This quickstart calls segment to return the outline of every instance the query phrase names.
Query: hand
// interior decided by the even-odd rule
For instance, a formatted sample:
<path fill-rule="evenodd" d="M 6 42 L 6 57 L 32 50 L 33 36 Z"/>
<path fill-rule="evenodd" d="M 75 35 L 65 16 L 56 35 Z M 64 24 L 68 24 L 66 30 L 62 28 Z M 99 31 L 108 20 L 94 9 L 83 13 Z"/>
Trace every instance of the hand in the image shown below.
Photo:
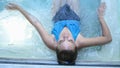
<path fill-rule="evenodd" d="M 99 17 L 103 17 L 104 15 L 104 11 L 105 13 L 106 5 L 104 1 L 100 6 L 98 10 L 98 15 Z"/>
<path fill-rule="evenodd" d="M 8 3 L 10 4 L 6 5 L 6 8 L 12 10 L 17 10 L 19 7 L 20 6 L 14 3 Z"/>

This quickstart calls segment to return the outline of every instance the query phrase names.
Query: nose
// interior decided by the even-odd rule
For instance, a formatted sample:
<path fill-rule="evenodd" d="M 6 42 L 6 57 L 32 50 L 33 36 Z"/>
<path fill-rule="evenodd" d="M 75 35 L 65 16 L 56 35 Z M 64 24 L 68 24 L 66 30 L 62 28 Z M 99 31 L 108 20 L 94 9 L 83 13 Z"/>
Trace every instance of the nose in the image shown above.
<path fill-rule="evenodd" d="M 68 40 L 68 36 L 64 36 L 64 38 L 63 36 L 64 40 Z"/>

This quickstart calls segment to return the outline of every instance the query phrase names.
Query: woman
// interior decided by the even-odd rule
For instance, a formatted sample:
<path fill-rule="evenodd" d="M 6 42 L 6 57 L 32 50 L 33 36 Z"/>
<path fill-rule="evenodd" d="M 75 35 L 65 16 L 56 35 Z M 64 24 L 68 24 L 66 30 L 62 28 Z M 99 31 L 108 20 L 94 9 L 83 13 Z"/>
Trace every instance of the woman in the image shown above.
<path fill-rule="evenodd" d="M 54 15 L 53 19 L 54 25 L 52 32 L 52 34 L 48 34 L 47 30 L 46 32 L 45 30 L 41 24 L 41 22 L 32 15 L 26 11 L 21 7 L 18 5 L 13 3 L 9 3 L 7 6 L 7 8 L 13 10 L 17 10 L 21 12 L 26 18 L 36 29 L 39 33 L 42 39 L 47 46 L 48 47 L 51 49 L 56 51 L 58 63 L 61 64 L 71 65 L 75 64 L 75 61 L 77 57 L 77 50 L 83 48 L 83 47 L 87 47 L 91 46 L 104 44 L 110 42 L 112 39 L 109 29 L 105 22 L 104 17 L 104 12 L 106 7 L 105 3 L 102 3 L 99 8 L 98 13 L 98 15 L 102 29 L 102 35 L 99 37 L 91 38 L 87 38 L 83 37 L 80 33 L 80 29 L 79 25 L 80 19 L 78 15 L 79 13 L 79 0 L 57 0 L 53 1 L 53 11 Z"/>

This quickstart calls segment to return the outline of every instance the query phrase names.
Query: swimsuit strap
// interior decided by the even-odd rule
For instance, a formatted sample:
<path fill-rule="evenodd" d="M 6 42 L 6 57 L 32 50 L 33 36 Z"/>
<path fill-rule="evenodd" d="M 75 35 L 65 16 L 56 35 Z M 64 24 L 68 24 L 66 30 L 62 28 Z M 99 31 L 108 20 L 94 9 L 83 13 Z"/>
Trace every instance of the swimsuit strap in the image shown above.
<path fill-rule="evenodd" d="M 80 24 L 79 23 L 81 22 L 74 20 L 62 20 L 64 21 L 59 21 L 54 24 L 54 27 L 52 31 L 52 35 L 53 33 L 57 41 L 59 40 L 59 36 L 64 27 L 67 27 L 70 31 L 71 32 L 74 39 L 75 41 L 77 37 L 80 32 Z"/>

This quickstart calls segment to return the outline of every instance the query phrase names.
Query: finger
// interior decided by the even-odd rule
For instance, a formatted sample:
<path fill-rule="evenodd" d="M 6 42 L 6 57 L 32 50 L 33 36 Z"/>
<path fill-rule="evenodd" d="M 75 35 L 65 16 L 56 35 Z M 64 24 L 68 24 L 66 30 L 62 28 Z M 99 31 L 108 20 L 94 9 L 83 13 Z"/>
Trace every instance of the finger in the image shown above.
<path fill-rule="evenodd" d="M 6 5 L 5 8 L 8 9 L 9 9 L 9 5 Z"/>
<path fill-rule="evenodd" d="M 14 7 L 15 3 L 11 2 L 7 4 L 12 6 L 13 5 Z"/>
<path fill-rule="evenodd" d="M 7 9 L 10 10 L 8 9 L 13 9 L 12 4 L 11 6 L 10 4 L 6 6 L 6 10 Z"/>
<path fill-rule="evenodd" d="M 7 4 L 11 5 L 15 3 L 10 2 Z"/>
<path fill-rule="evenodd" d="M 101 7 L 106 8 L 106 3 L 104 1 L 101 5 Z"/>

